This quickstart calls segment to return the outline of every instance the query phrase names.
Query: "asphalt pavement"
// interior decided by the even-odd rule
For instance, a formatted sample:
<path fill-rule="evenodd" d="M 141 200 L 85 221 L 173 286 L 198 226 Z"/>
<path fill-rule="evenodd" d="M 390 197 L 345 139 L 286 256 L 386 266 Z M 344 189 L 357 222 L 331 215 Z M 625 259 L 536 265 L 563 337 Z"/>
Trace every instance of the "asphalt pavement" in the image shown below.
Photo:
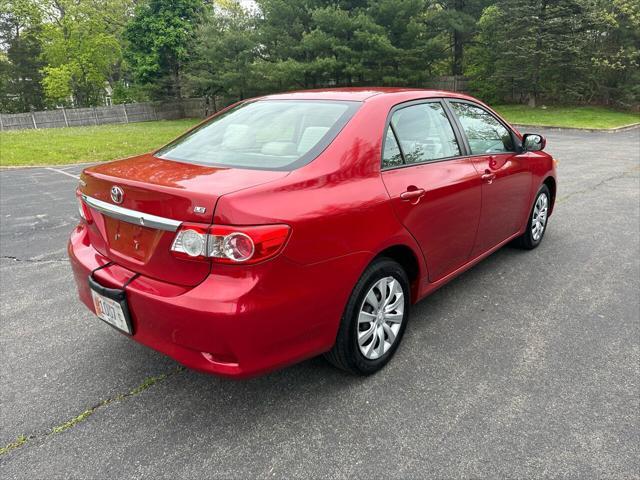
<path fill-rule="evenodd" d="M 416 478 L 565 476 L 575 478 L 640 478 L 640 130 L 617 133 L 546 132 L 548 139 L 548 150 L 560 160 L 558 201 L 542 246 L 528 253 L 507 246 L 414 307 L 404 341 L 392 362 L 374 377 L 359 378 L 334 370 L 321 357 L 250 381 L 226 380 L 182 369 L 177 363 L 118 334 L 79 304 L 66 255 L 66 239 L 78 220 L 74 192 L 81 166 L 0 170 L 0 353 L 0 478 L 17 478 Z"/>

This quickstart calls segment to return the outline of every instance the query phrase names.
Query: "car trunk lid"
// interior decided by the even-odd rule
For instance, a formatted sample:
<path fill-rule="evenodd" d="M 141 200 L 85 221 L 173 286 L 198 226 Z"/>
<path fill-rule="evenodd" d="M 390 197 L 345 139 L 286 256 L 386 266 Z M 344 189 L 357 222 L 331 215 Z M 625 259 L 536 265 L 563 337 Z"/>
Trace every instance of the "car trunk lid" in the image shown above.
<path fill-rule="evenodd" d="M 205 227 L 211 224 L 217 200 L 222 195 L 268 182 L 286 176 L 287 172 L 225 168 L 219 168 L 164 160 L 150 154 L 91 167 L 82 173 L 80 192 L 90 210 L 93 221 L 89 226 L 90 240 L 96 250 L 111 260 L 133 271 L 159 280 L 181 285 L 191 286 L 200 283 L 209 272 L 211 263 L 176 257 L 169 251 L 180 224 L 194 224 Z M 114 197 L 111 189 L 116 189 Z"/>

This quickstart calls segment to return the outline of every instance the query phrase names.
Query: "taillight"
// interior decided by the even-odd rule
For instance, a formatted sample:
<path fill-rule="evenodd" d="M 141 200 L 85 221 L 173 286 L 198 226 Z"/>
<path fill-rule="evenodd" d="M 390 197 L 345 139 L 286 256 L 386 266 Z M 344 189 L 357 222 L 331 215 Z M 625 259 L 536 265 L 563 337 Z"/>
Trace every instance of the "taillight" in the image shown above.
<path fill-rule="evenodd" d="M 176 235 L 171 249 L 175 254 L 184 258 L 201 259 L 211 258 L 213 262 L 231 264 L 254 264 L 271 258 L 279 253 L 288 239 L 290 229 L 289 225 L 276 225 L 250 226 L 237 227 L 227 226 L 213 226 L 208 231 L 204 229 L 187 225 L 183 225 Z"/>
<path fill-rule="evenodd" d="M 85 204 L 80 193 L 76 191 L 76 196 L 78 203 L 79 214 L 81 218 L 87 222 L 89 225 L 93 221 L 89 207 Z"/>
<path fill-rule="evenodd" d="M 208 235 L 207 230 L 199 227 L 189 226 L 184 226 L 177 233 L 172 245 L 171 250 L 179 256 L 183 256 L 189 258 L 206 258 L 208 249 Z"/>

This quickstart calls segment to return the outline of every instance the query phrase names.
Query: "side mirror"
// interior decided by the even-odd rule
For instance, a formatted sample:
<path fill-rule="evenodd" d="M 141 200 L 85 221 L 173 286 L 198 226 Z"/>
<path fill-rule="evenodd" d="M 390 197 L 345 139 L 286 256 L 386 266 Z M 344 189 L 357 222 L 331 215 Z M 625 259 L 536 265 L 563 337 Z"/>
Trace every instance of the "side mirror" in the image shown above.
<path fill-rule="evenodd" d="M 526 151 L 540 151 L 544 149 L 546 145 L 546 139 L 542 135 L 536 134 L 526 133 L 528 134 L 524 134 L 522 142 L 523 150 Z"/>

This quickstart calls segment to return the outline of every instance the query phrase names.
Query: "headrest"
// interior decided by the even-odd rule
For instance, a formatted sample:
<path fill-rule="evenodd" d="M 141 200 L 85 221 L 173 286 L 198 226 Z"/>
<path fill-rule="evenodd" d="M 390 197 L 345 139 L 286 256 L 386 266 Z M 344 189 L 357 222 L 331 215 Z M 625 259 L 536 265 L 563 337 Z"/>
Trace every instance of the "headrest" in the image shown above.
<path fill-rule="evenodd" d="M 297 152 L 300 156 L 304 154 L 316 145 L 321 138 L 329 131 L 329 127 L 316 126 L 306 127 L 303 133 L 297 148 Z"/>
<path fill-rule="evenodd" d="M 232 149 L 245 148 L 254 144 L 255 142 L 255 136 L 251 130 L 250 132 L 249 126 L 244 124 L 230 124 L 226 128 L 223 137 L 222 146 L 228 148 Z"/>
<path fill-rule="evenodd" d="M 296 151 L 296 146 L 293 142 L 272 141 L 264 144 L 261 150 L 261 154 L 276 156 L 295 156 L 297 152 Z"/>

